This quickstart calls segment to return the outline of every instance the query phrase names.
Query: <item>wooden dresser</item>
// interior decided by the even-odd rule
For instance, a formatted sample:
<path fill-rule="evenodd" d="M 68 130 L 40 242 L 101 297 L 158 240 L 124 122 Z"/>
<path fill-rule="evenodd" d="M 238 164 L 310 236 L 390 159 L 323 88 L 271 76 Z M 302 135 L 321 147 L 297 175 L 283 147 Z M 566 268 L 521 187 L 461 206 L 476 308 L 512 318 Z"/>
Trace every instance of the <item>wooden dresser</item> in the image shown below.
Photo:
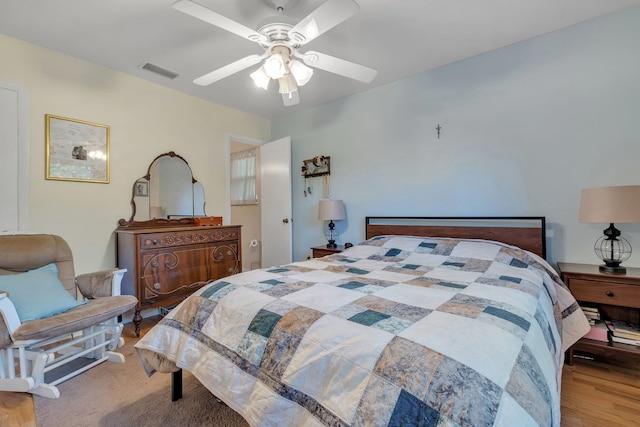
<path fill-rule="evenodd" d="M 135 228 L 117 228 L 117 249 L 118 267 L 128 269 L 122 281 L 122 293 L 136 296 L 139 300 L 133 320 L 136 334 L 139 337 L 141 318 L 140 311 L 150 308 L 172 308 L 196 290 L 212 281 L 240 272 L 242 267 L 241 256 L 241 226 L 190 226 Z"/>

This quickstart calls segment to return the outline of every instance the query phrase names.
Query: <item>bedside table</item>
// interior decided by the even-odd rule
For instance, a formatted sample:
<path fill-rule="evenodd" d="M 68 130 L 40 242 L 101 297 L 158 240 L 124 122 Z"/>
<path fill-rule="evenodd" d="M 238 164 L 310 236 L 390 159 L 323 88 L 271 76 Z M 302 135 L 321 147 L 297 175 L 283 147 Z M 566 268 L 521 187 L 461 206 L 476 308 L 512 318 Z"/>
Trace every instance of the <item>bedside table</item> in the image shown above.
<path fill-rule="evenodd" d="M 585 302 L 594 304 L 598 306 L 602 319 L 623 321 L 638 325 L 640 321 L 640 268 L 627 268 L 627 274 L 623 275 L 600 272 L 597 265 L 566 263 L 557 263 L 562 279 L 578 302 Z M 582 338 L 568 350 L 568 363 L 573 365 L 573 357 L 574 351 L 586 352 L 606 358 L 635 357 L 640 357 L 640 347 L 615 342 L 611 344 L 604 342 Z"/>
<path fill-rule="evenodd" d="M 338 245 L 337 248 L 327 248 L 326 245 L 322 245 L 324 246 L 320 246 L 312 247 L 312 257 L 314 258 L 318 258 L 338 253 L 342 252 L 345 248 L 344 245 Z"/>

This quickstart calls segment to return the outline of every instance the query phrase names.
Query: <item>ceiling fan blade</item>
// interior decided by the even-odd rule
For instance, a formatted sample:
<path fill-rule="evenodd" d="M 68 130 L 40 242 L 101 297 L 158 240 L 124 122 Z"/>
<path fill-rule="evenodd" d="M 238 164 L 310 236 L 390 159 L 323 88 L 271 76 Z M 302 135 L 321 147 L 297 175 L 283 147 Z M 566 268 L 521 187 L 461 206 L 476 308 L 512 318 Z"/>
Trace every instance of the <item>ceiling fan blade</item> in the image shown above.
<path fill-rule="evenodd" d="M 184 13 L 223 29 L 239 36 L 255 42 L 268 42 L 267 38 L 263 35 L 241 24 L 215 12 L 199 4 L 189 0 L 181 0 L 173 4 L 173 8 Z"/>
<path fill-rule="evenodd" d="M 282 96 L 284 106 L 291 106 L 296 105 L 300 103 L 299 90 L 289 93 L 283 93 Z"/>
<path fill-rule="evenodd" d="M 361 65 L 335 57 L 318 52 L 312 51 L 308 51 L 303 54 L 298 52 L 294 54 L 303 60 L 306 65 L 340 75 L 369 84 L 377 75 L 377 70 Z"/>
<path fill-rule="evenodd" d="M 260 62 L 264 58 L 268 55 L 264 54 L 262 55 L 251 55 L 227 65 L 195 79 L 194 83 L 202 86 L 206 86 L 245 69 Z"/>
<path fill-rule="evenodd" d="M 298 23 L 288 33 L 289 39 L 294 41 L 298 44 L 303 45 L 309 42 L 325 32 L 336 26 L 357 13 L 359 6 L 352 0 L 328 0 L 321 5 Z"/>

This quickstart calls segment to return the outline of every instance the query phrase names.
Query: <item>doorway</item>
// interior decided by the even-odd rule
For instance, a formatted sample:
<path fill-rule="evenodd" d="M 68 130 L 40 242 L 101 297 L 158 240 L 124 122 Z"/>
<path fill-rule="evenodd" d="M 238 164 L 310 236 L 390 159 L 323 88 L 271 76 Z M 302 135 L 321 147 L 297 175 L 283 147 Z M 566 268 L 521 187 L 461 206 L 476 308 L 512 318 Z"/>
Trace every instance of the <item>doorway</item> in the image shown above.
<path fill-rule="evenodd" d="M 0 158 L 0 195 L 3 202 L 0 206 L 0 231 L 11 232 L 28 230 L 29 226 L 28 204 L 29 196 L 29 166 L 28 157 L 29 149 L 28 126 L 28 114 L 26 88 L 0 81 L 0 132 L 0 150 L 3 154 Z"/>
<path fill-rule="evenodd" d="M 225 223 L 237 225 L 242 225 L 242 257 L 243 271 L 259 268 L 265 268 L 290 263 L 292 259 L 292 232 L 291 157 L 291 139 L 288 137 L 266 143 L 235 135 L 227 135 L 227 170 L 231 171 L 231 153 L 253 148 L 257 148 L 256 192 L 258 199 L 256 204 L 232 206 L 231 199 L 231 174 L 227 172 L 227 191 L 228 209 Z"/>
<path fill-rule="evenodd" d="M 262 229 L 261 212 L 261 202 L 260 197 L 257 197 L 257 203 L 239 204 L 233 202 L 231 194 L 232 187 L 231 182 L 231 174 L 227 173 L 229 201 L 229 224 L 242 225 L 241 236 L 242 234 L 242 272 L 262 267 L 261 240 Z M 256 149 L 255 175 L 255 195 L 260 195 L 261 188 L 260 171 L 260 150 L 261 142 L 235 136 L 229 136 L 227 140 L 228 154 L 228 171 L 231 171 L 234 155 Z"/>

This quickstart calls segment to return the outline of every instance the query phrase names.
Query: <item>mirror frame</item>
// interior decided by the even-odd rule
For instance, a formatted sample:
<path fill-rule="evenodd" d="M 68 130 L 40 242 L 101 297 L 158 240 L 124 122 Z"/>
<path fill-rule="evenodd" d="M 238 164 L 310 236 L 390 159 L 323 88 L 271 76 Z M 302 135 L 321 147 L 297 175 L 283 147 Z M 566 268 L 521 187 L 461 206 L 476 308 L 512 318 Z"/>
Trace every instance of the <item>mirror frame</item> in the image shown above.
<path fill-rule="evenodd" d="M 193 172 L 185 158 L 172 151 L 170 151 L 159 155 L 152 160 L 147 169 L 146 175 L 136 179 L 132 185 L 130 205 L 131 203 L 132 213 L 128 221 L 123 218 L 118 221 L 119 228 L 136 228 L 159 227 L 186 226 L 195 224 L 194 220 L 195 216 L 193 212 L 191 217 L 172 219 L 157 218 L 141 221 L 134 221 L 137 210 L 135 201 L 137 185 L 141 179 L 146 179 L 147 182 L 150 182 L 151 174 L 151 169 L 154 163 L 159 159 L 166 156 L 179 159 L 183 161 L 191 174 L 191 180 L 192 186 L 199 182 L 193 176 Z M 203 212 L 206 217 L 205 209 L 206 200 L 203 200 Z"/>

